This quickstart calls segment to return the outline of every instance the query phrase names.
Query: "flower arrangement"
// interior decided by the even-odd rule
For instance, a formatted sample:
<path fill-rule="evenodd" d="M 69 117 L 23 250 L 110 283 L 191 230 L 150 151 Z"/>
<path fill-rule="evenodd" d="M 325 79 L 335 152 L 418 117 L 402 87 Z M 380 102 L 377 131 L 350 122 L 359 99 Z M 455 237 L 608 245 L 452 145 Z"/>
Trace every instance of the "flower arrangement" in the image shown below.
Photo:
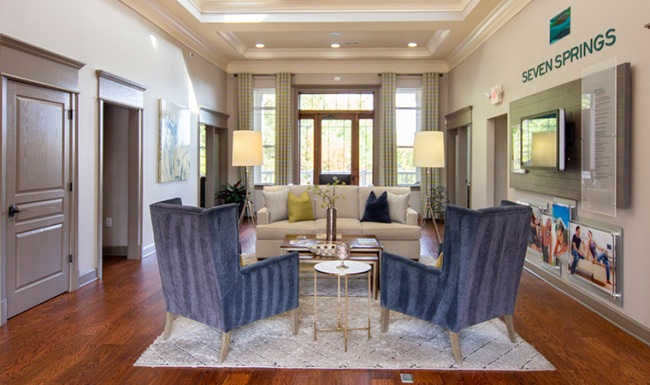
<path fill-rule="evenodd" d="M 322 199 L 321 208 L 334 208 L 337 200 L 346 198 L 342 195 L 336 193 L 337 186 L 342 186 L 346 183 L 336 180 L 333 184 L 328 183 L 327 186 L 331 188 L 324 189 L 317 185 L 308 187 L 311 189 L 313 187 L 314 194 L 318 196 Z"/>

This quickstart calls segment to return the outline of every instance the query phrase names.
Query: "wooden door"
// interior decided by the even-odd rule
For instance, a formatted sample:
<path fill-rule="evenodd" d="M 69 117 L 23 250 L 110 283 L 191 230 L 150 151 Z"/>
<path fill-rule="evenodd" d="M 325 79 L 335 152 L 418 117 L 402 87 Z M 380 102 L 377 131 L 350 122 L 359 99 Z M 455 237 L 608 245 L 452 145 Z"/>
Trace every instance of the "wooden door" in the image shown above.
<path fill-rule="evenodd" d="M 6 211 L 6 274 L 8 318 L 69 290 L 70 274 L 70 237 L 69 214 L 70 184 L 71 94 L 64 92 L 11 81 L 7 81 L 6 117 L 7 121 L 6 152 L 6 194 L 8 207 Z"/>

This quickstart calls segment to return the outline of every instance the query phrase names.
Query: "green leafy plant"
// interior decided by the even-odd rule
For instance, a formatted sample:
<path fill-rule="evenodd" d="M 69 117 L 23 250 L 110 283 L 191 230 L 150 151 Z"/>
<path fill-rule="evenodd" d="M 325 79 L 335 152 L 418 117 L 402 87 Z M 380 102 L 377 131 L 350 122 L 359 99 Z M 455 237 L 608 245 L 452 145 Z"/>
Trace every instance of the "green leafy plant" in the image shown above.
<path fill-rule="evenodd" d="M 246 188 L 243 182 L 241 180 L 234 184 L 227 184 L 222 185 L 222 190 L 218 191 L 215 197 L 224 203 L 235 203 L 239 205 L 244 204 L 246 197 Z"/>
<path fill-rule="evenodd" d="M 336 193 L 337 186 L 342 186 L 346 183 L 339 180 L 336 180 L 333 184 L 327 183 L 329 184 L 325 185 L 331 188 L 324 189 L 317 185 L 308 187 L 313 190 L 315 195 L 319 196 L 322 200 L 321 207 L 324 208 L 334 208 L 337 200 L 346 198 L 341 194 Z"/>

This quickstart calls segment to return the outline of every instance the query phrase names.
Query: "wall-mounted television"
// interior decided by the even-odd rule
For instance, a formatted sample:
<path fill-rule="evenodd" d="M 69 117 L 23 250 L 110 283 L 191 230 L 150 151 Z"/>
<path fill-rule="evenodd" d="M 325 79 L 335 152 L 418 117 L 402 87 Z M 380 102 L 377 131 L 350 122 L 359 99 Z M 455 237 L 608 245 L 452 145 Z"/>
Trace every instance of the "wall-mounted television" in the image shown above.
<path fill-rule="evenodd" d="M 563 171 L 565 168 L 565 109 L 556 109 L 521 118 L 521 147 L 521 167 L 524 169 L 542 169 Z"/>
<path fill-rule="evenodd" d="M 319 176 L 319 185 L 333 184 L 334 182 L 338 181 L 347 185 L 351 185 L 351 174 L 347 174 L 321 173 Z"/>

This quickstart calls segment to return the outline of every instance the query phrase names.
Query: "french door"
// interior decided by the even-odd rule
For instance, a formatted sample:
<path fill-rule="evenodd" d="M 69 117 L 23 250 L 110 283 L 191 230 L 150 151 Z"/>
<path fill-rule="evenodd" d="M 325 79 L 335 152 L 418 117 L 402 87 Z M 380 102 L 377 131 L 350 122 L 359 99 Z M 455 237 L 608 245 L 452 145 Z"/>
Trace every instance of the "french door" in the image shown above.
<path fill-rule="evenodd" d="M 320 176 L 335 175 L 346 178 L 349 174 L 350 185 L 368 185 L 373 183 L 373 113 L 361 113 L 347 112 L 343 113 L 317 112 L 317 113 L 300 113 L 300 178 L 301 184 L 319 184 Z"/>

